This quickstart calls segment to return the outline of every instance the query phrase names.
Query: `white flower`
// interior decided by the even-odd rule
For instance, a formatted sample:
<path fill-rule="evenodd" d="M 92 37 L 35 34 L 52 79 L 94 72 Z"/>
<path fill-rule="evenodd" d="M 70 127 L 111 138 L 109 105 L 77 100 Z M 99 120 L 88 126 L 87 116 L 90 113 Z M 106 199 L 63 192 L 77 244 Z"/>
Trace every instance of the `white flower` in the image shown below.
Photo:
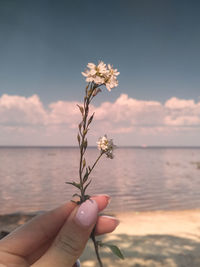
<path fill-rule="evenodd" d="M 110 90 L 111 92 L 111 89 L 118 86 L 118 82 L 116 78 L 113 76 L 111 77 L 110 78 L 105 84 L 105 85 L 109 92 Z"/>
<path fill-rule="evenodd" d="M 105 153 L 106 154 L 108 158 L 113 159 L 114 155 L 113 154 L 113 150 L 117 147 L 114 144 L 112 139 L 108 139 L 106 134 L 105 136 L 104 134 L 104 136 L 100 138 L 98 142 L 97 141 L 98 148 L 100 151 Z"/>
<path fill-rule="evenodd" d="M 111 65 L 109 63 L 108 65 L 108 70 L 107 79 L 105 81 L 105 85 L 108 90 L 111 91 L 111 89 L 118 86 L 118 83 L 117 76 L 121 73 L 116 70 L 118 69 L 113 69 Z"/>
<path fill-rule="evenodd" d="M 106 75 L 108 71 L 106 65 L 101 60 L 100 62 L 97 66 L 93 63 L 88 63 L 87 67 L 89 68 L 84 72 L 82 72 L 82 75 L 86 77 L 86 82 L 93 82 L 97 84 L 103 84 L 105 79 L 105 75 Z"/>
<path fill-rule="evenodd" d="M 100 62 L 97 66 L 96 69 L 97 73 L 96 71 L 97 75 L 99 72 L 99 75 L 107 74 L 108 71 L 105 63 L 101 61 Z"/>
<path fill-rule="evenodd" d="M 121 73 L 116 70 L 118 69 L 113 69 L 111 65 L 109 64 L 108 63 L 109 74 L 113 76 L 117 76 Z"/>
<path fill-rule="evenodd" d="M 86 76 L 86 82 L 93 82 L 98 85 L 100 85 L 104 84 L 109 91 L 111 91 L 111 89 L 118 86 L 117 76 L 120 74 L 117 70 L 118 69 L 113 69 L 113 68 L 109 63 L 107 67 L 106 64 L 103 62 L 101 60 L 97 66 L 93 63 L 88 63 L 86 71 L 81 73 L 85 78 Z"/>

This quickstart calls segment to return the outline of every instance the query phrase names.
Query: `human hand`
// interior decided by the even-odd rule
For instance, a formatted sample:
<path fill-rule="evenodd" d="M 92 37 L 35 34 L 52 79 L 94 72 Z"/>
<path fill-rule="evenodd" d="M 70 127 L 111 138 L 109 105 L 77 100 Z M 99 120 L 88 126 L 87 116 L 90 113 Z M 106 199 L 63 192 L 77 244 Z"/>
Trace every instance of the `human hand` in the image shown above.
<path fill-rule="evenodd" d="M 98 212 L 103 210 L 108 204 L 110 198 L 106 195 L 99 195 L 91 198 L 78 207 L 74 202 L 69 202 L 51 211 L 45 213 L 36 217 L 1 240 L 0 241 L 0 267 L 72 267 L 75 263 L 82 253 L 93 229 L 96 223 L 96 234 L 98 235 L 112 232 L 117 226 L 119 222 L 115 218 L 106 216 L 98 216 Z"/>

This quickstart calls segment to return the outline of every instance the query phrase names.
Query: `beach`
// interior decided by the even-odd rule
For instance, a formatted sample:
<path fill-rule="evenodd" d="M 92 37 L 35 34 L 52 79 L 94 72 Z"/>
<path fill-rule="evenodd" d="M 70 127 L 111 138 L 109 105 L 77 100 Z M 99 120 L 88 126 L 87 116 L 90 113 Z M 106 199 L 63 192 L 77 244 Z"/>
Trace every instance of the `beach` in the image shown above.
<path fill-rule="evenodd" d="M 182 211 L 163 211 L 141 212 L 122 212 L 114 214 L 120 221 L 120 224 L 113 234 L 108 234 L 103 236 L 104 241 L 112 243 L 120 247 L 125 257 L 125 260 L 121 260 L 111 254 L 107 248 L 101 249 L 101 253 L 105 267 L 116 267 L 120 266 L 129 267 L 200 267 L 200 210 L 184 210 Z M 23 224 L 34 216 L 34 214 L 23 214 L 18 213 L 14 214 L 0 216 L 0 231 L 12 231 L 18 226 Z M 81 258 L 82 266 L 85 267 L 96 267 L 97 265 L 93 251 L 92 243 L 89 241 L 84 253 Z"/>

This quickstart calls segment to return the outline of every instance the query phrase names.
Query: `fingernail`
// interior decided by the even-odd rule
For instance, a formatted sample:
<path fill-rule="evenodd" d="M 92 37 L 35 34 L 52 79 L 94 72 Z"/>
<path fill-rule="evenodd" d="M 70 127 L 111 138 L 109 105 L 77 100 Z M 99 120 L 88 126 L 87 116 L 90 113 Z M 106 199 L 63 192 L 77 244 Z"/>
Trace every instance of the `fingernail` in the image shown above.
<path fill-rule="evenodd" d="M 93 195 L 92 198 L 101 197 L 107 198 L 106 199 L 108 203 L 109 204 L 111 200 L 111 197 L 109 195 L 105 194 L 95 194 L 97 195 Z"/>
<path fill-rule="evenodd" d="M 75 222 L 79 224 L 79 225 L 84 227 L 88 227 L 95 223 L 97 219 L 98 210 L 98 206 L 95 200 L 90 199 L 88 200 L 87 200 L 83 203 L 79 207 L 75 217 Z"/>
<path fill-rule="evenodd" d="M 106 218 L 107 218 L 112 220 L 115 226 L 115 229 L 120 223 L 120 221 L 114 217 L 105 215 L 100 216 Z"/>
<path fill-rule="evenodd" d="M 93 197 L 97 197 L 101 196 L 107 198 L 109 201 L 111 197 L 107 194 L 97 194 L 92 196 Z"/>

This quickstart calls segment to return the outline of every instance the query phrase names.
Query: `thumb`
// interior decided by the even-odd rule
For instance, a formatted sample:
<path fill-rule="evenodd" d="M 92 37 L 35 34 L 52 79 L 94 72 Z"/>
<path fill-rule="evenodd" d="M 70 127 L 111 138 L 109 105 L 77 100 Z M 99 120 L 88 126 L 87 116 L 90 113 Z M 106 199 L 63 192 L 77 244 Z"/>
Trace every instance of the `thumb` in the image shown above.
<path fill-rule="evenodd" d="M 82 253 L 88 240 L 97 220 L 98 212 L 98 206 L 95 200 L 89 199 L 74 209 L 61 229 L 53 243 L 46 253 L 33 265 L 34 267 L 38 266 L 47 267 L 45 266 L 51 267 L 55 266 L 60 267 L 72 267 L 73 265 Z"/>

